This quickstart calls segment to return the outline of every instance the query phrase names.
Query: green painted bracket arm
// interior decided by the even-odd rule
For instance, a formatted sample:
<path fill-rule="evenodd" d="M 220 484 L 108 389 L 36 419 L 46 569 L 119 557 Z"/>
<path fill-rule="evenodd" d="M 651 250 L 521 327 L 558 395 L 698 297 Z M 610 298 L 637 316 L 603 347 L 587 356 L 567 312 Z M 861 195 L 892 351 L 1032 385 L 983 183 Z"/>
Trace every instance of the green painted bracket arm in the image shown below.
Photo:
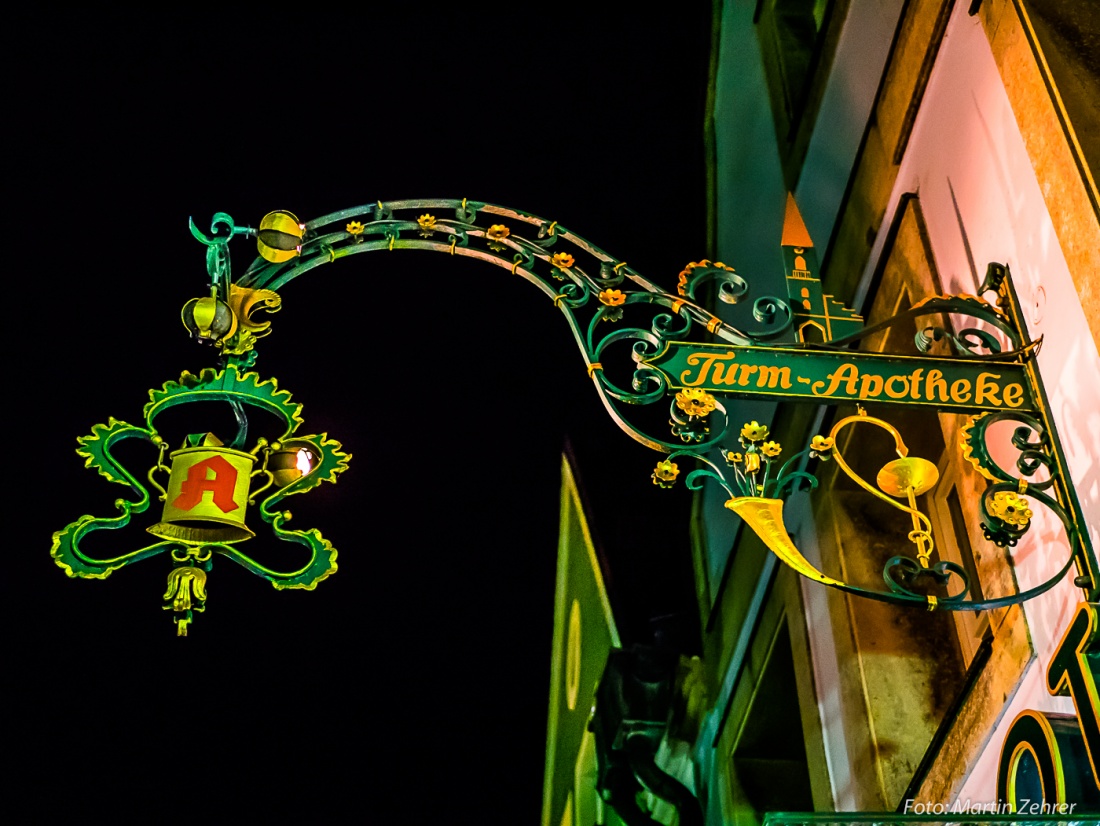
<path fill-rule="evenodd" d="M 317 584 L 337 571 L 337 550 L 315 528 L 304 531 L 285 530 L 282 526 L 290 517 L 289 512 L 275 514 L 271 521 L 273 529 L 279 539 L 295 542 L 304 545 L 311 550 L 310 560 L 304 567 L 292 572 L 278 572 L 263 566 L 234 547 L 226 545 L 211 545 L 213 549 L 255 574 L 270 581 L 275 588 L 280 590 L 289 589 L 313 590 Z"/>
<path fill-rule="evenodd" d="M 110 482 L 129 486 L 138 496 L 138 500 L 117 499 L 114 505 L 122 512 L 117 517 L 96 517 L 86 514 L 54 534 L 51 555 L 57 564 L 71 577 L 103 579 L 113 571 L 128 564 L 163 552 L 177 543 L 161 542 L 132 552 L 108 559 L 96 559 L 80 551 L 79 542 L 90 532 L 103 529 L 120 529 L 128 524 L 132 515 L 147 510 L 150 503 L 150 493 L 111 454 L 111 448 L 120 441 L 131 438 L 138 438 L 153 442 L 159 440 L 154 431 L 134 426 L 111 417 L 106 424 L 96 424 L 89 435 L 79 438 L 77 454 L 85 459 L 85 466 L 96 470 Z"/>
<path fill-rule="evenodd" d="M 129 522 L 132 503 L 121 499 L 115 503 L 123 512 L 121 516 L 101 518 L 85 515 L 54 534 L 51 555 L 57 565 L 66 571 L 67 575 L 75 578 L 104 579 L 114 571 L 129 564 L 166 552 L 178 546 L 176 542 L 164 541 L 109 559 L 91 558 L 80 550 L 79 543 L 86 534 L 96 530 L 122 528 Z"/>
<path fill-rule="evenodd" d="M 254 231 L 249 227 L 237 227 L 229 215 L 219 211 L 213 217 L 209 236 L 198 229 L 193 220 L 189 218 L 189 229 L 196 239 L 207 247 L 206 266 L 213 286 L 222 300 L 226 300 L 231 279 L 231 268 L 228 241 L 233 237 L 239 235 L 251 235 Z"/>
<path fill-rule="evenodd" d="M 158 441 L 157 434 L 150 428 L 141 428 L 111 417 L 106 424 L 97 424 L 93 426 L 91 434 L 76 439 L 79 445 L 76 454 L 85 459 L 85 466 L 96 470 L 110 482 L 129 486 L 139 494 L 140 501 L 131 503 L 134 514 L 145 510 L 149 504 L 149 493 L 111 454 L 111 448 L 119 442 L 131 438 L 140 438 L 154 443 Z"/>

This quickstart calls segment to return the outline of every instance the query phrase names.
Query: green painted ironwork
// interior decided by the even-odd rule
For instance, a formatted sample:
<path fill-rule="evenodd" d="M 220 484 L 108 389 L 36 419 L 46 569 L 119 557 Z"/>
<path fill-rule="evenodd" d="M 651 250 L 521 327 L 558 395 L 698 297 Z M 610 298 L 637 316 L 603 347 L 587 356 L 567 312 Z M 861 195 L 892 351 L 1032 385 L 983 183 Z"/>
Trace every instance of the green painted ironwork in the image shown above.
<path fill-rule="evenodd" d="M 764 296 L 751 301 L 752 329 L 726 322 L 700 304 L 696 293 L 709 286 L 725 304 L 749 301 L 750 284 L 724 263 L 692 262 L 681 272 L 675 294 L 668 293 L 629 266 L 558 224 L 521 211 L 468 200 L 410 200 L 371 204 L 337 212 L 301 224 L 289 213 L 271 213 L 255 231 L 218 212 L 207 235 L 191 224 L 191 233 L 206 247 L 210 294 L 185 305 L 183 322 L 195 338 L 214 343 L 221 352 L 219 365 L 151 391 L 144 428 L 112 420 L 81 440 L 80 455 L 111 482 L 129 486 L 137 498 L 118 500 L 119 517 L 82 517 L 55 535 L 53 557 L 71 575 L 98 579 L 129 563 L 169 551 L 178 565 L 221 553 L 281 588 L 311 588 L 335 570 L 335 551 L 319 532 L 286 530 L 289 514 L 276 508 L 285 497 L 334 479 L 350 459 L 325 435 L 297 437 L 301 408 L 273 382 L 251 372 L 257 339 L 270 332 L 270 322 L 253 320 L 253 311 L 279 309 L 279 290 L 313 270 L 362 252 L 418 249 L 474 258 L 506 269 L 537 287 L 563 316 L 572 333 L 593 386 L 612 419 L 631 439 L 667 455 L 654 472 L 654 484 L 670 487 L 678 476 L 677 457 L 697 463 L 685 482 L 695 490 L 706 480 L 720 484 L 742 508 L 748 498 L 779 503 L 797 487 L 817 485 L 813 475 L 792 469 L 805 457 L 835 455 L 815 442 L 771 474 L 781 446 L 740 433 L 742 452 L 724 447 L 734 435 L 721 395 L 757 395 L 785 401 L 859 401 L 873 369 L 882 386 L 874 402 L 923 403 L 949 411 L 979 411 L 968 431 L 969 459 L 994 482 L 981 503 L 985 533 L 1001 544 L 1011 545 L 1029 526 L 1026 496 L 1052 509 L 1066 525 L 1072 552 L 1062 572 L 1034 589 L 998 600 L 968 601 L 969 582 L 960 566 L 929 564 L 926 554 L 893 557 L 882 574 L 887 590 L 860 589 L 817 573 L 784 536 L 775 535 L 775 548 L 786 563 L 823 583 L 878 600 L 969 611 L 1022 601 L 1048 590 L 1076 563 L 1078 584 L 1092 601 L 1100 597 L 1096 559 L 1054 429 L 1034 357 L 1039 345 L 1028 337 L 1006 267 L 992 264 L 980 294 L 997 293 L 996 305 L 976 296 L 934 296 L 885 322 L 850 333 L 859 316 L 845 309 L 840 338 L 814 343 L 798 340 L 793 324 L 799 316 L 783 298 Z M 161 452 L 149 481 L 161 469 L 166 445 L 153 427 L 156 415 L 170 407 L 207 399 L 229 403 L 239 428 L 227 449 L 243 451 L 248 443 L 248 408 L 268 411 L 286 422 L 282 442 L 292 439 L 322 461 L 301 486 L 291 484 L 260 501 L 259 514 L 279 538 L 308 547 L 312 560 L 297 571 L 276 573 L 224 541 L 164 541 L 109 559 L 91 559 L 79 549 L 80 540 L 93 530 L 120 528 L 151 505 L 149 491 L 111 456 L 110 446 L 130 437 L 152 442 Z M 848 346 L 889 326 L 939 314 L 968 317 L 983 325 L 954 332 L 930 326 L 916 334 L 915 354 L 882 356 L 852 351 Z M 987 425 L 1007 416 L 1021 423 L 1014 443 L 1022 452 L 1015 475 L 990 463 Z M 630 410 L 669 400 L 671 435 L 656 434 L 633 422 Z M 243 236 L 257 238 L 262 255 L 234 282 L 228 241 Z M 937 601 L 914 590 L 914 583 L 928 575 L 942 585 L 958 577 L 958 591 Z M 951 360 L 924 356 L 936 341 L 946 341 L 957 356 Z M 273 448 L 257 442 L 250 453 L 264 463 L 262 475 Z M 735 379 L 728 365 L 719 384 L 719 361 L 743 364 Z M 707 456 L 743 456 L 723 469 Z M 709 383 L 697 372 L 711 355 Z M 206 584 L 195 579 L 190 587 L 196 595 Z M 1031 481 L 1039 470 L 1049 474 L 1045 482 Z M 798 281 L 819 284 L 808 272 Z M 720 344 L 700 341 L 708 333 Z"/>
<path fill-rule="evenodd" d="M 205 573 L 211 570 L 213 553 L 225 556 L 251 572 L 270 581 L 277 589 L 311 589 L 337 570 L 337 551 L 318 529 L 292 530 L 285 527 L 292 515 L 281 507 L 287 497 L 308 492 L 324 482 L 335 482 L 351 460 L 339 442 L 323 434 L 299 435 L 302 407 L 273 379 L 264 379 L 244 368 L 254 360 L 254 352 L 241 356 L 223 356 L 221 368 L 206 368 L 197 375 L 185 371 L 181 377 L 149 392 L 149 400 L 143 409 L 144 428 L 111 418 L 107 424 L 95 424 L 90 435 L 79 438 L 78 455 L 108 481 L 128 487 L 136 498 L 116 500 L 119 516 L 101 517 L 85 515 L 54 534 L 51 556 L 72 577 L 102 579 L 128 564 L 167 553 L 174 562 L 166 597 L 182 636 L 205 600 Z M 173 538 L 110 558 L 94 558 L 81 549 L 80 542 L 92 531 L 122 528 L 151 505 L 150 489 L 118 461 L 111 450 L 124 439 L 142 439 L 160 451 L 155 464 L 147 473 L 148 484 L 160 492 L 160 501 L 167 501 L 167 490 L 154 478 L 157 471 L 168 472 L 163 460 L 167 445 L 155 426 L 159 415 L 173 407 L 211 401 L 228 402 L 241 421 L 245 406 L 268 412 L 282 422 L 283 432 L 275 442 L 257 438 L 251 454 L 263 457 L 263 467 L 254 473 L 268 482 L 249 494 L 250 500 L 272 487 L 276 475 L 266 467 L 269 457 L 277 451 L 308 450 L 312 466 L 296 478 L 285 480 L 259 502 L 260 517 L 280 540 L 302 545 L 310 552 L 306 563 L 296 570 L 282 572 L 266 566 L 226 542 Z M 207 264 L 213 284 L 229 293 L 228 254 L 208 253 Z M 217 216 L 214 224 L 233 226 L 228 216 Z M 247 428 L 242 426 L 234 443 L 243 441 Z M 198 587 L 192 581 L 201 573 L 202 579 Z"/>

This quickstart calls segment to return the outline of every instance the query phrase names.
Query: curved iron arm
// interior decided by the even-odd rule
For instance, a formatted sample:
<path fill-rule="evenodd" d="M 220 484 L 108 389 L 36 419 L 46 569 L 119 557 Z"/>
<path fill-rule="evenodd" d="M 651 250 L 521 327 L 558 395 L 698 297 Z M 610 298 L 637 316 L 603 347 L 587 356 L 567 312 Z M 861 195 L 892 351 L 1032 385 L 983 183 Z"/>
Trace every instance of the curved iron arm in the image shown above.
<path fill-rule="evenodd" d="M 630 437 L 649 448 L 668 454 L 680 446 L 634 425 L 620 405 L 646 405 L 660 400 L 668 393 L 666 378 L 641 362 L 645 357 L 660 351 L 665 342 L 690 335 L 695 324 L 734 344 L 762 344 L 784 334 L 791 326 L 791 310 L 784 300 L 772 297 L 758 298 L 752 315 L 762 326 L 750 332 L 733 326 L 695 302 L 694 292 L 703 283 L 716 283 L 724 300 L 731 303 L 748 297 L 748 284 L 729 267 L 708 262 L 693 264 L 681 275 L 676 294 L 668 293 L 626 264 L 555 222 L 501 206 L 465 200 L 430 199 L 383 202 L 342 210 L 304 223 L 299 256 L 278 264 L 258 257 L 238 281 L 245 290 L 277 290 L 310 271 L 344 257 L 377 250 L 422 249 L 474 258 L 503 268 L 535 285 L 564 315 L 597 393 L 613 421 Z M 707 438 L 675 433 L 702 451 L 719 445 L 724 427 Z M 618 325 L 625 313 L 637 315 L 649 311 L 641 326 Z M 610 370 L 609 356 L 622 352 L 622 369 Z"/>

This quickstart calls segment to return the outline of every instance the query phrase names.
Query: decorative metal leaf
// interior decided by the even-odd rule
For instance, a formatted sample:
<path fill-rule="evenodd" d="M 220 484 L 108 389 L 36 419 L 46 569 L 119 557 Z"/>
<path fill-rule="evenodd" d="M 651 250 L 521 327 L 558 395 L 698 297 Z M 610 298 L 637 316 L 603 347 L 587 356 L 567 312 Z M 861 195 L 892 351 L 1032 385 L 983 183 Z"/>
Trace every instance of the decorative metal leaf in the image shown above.
<path fill-rule="evenodd" d="M 221 370 L 210 368 L 203 369 L 197 376 L 185 371 L 178 382 L 167 381 L 160 390 L 150 390 L 150 399 L 143 411 L 147 423 L 152 429 L 155 417 L 165 410 L 181 403 L 208 400 L 236 400 L 242 403 L 266 409 L 284 419 L 288 428 L 280 439 L 284 439 L 294 432 L 303 422 L 301 415 L 302 405 L 291 401 L 291 392 L 279 389 L 275 379 L 261 380 L 257 373 L 251 372 L 241 374 L 235 364 L 231 363 Z"/>
<path fill-rule="evenodd" d="M 129 438 L 139 438 L 150 440 L 155 436 L 153 432 L 110 417 L 107 424 L 97 424 L 93 426 L 91 434 L 76 439 L 80 446 L 76 451 L 77 455 L 85 458 L 85 467 L 92 468 L 111 482 L 130 486 L 136 491 L 148 495 L 142 485 L 121 466 L 110 454 L 111 447 L 119 441 Z"/>

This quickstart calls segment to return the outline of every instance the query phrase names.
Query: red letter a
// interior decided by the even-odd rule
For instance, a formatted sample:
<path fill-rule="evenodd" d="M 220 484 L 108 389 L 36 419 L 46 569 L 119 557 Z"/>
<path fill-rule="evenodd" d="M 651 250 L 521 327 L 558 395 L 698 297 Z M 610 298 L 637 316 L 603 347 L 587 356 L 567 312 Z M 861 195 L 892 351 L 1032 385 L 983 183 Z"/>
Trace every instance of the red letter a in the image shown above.
<path fill-rule="evenodd" d="M 203 492 L 207 490 L 212 491 L 214 504 L 225 513 L 236 510 L 239 506 L 233 498 L 238 472 L 223 456 L 215 455 L 194 465 L 189 469 L 187 478 L 181 483 L 180 494 L 172 504 L 181 510 L 190 510 L 202 501 Z M 215 478 L 207 479 L 207 469 L 212 470 Z"/>

